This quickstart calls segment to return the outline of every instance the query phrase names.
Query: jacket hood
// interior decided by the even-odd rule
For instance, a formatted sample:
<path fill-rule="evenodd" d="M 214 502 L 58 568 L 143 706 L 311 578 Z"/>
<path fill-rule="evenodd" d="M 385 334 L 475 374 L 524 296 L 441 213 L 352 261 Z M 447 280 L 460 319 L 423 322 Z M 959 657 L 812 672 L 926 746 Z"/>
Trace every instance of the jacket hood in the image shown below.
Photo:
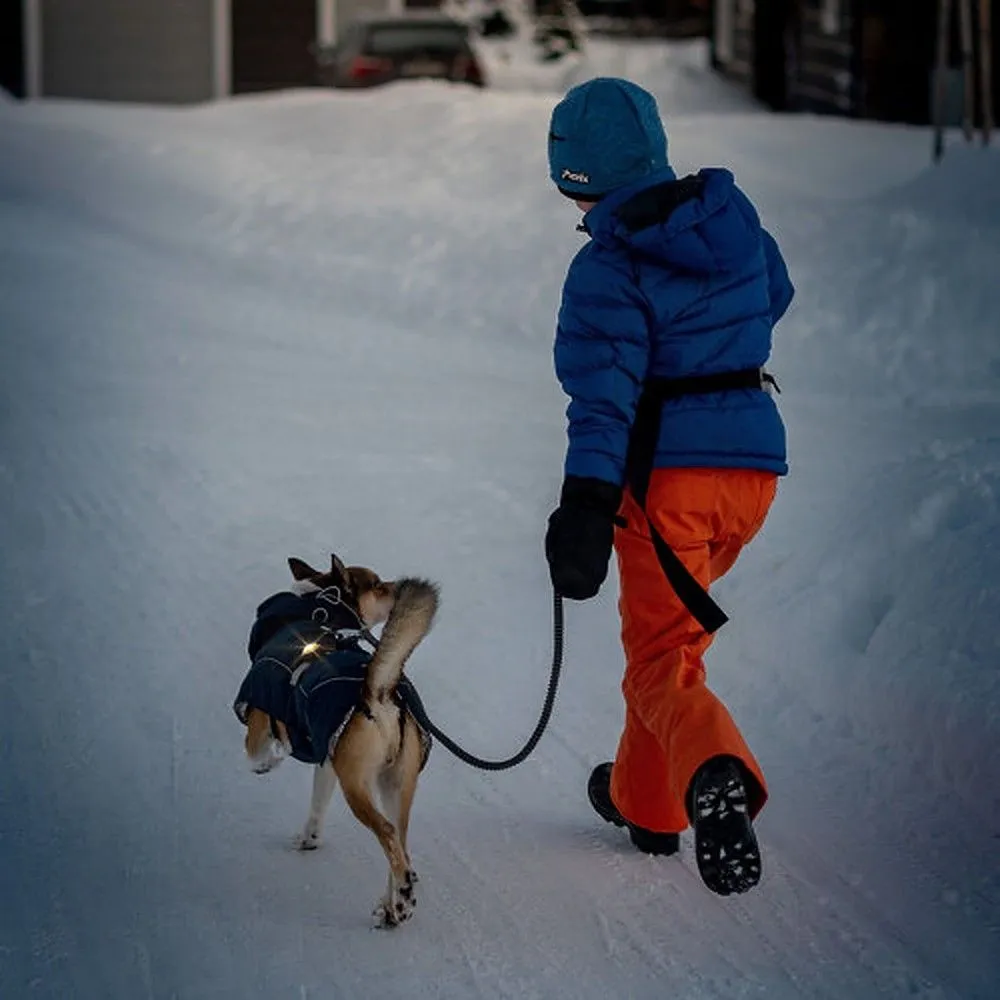
<path fill-rule="evenodd" d="M 639 183 L 615 192 L 598 203 L 584 218 L 584 227 L 598 243 L 613 248 L 628 248 L 643 257 L 689 273 L 708 275 L 736 270 L 761 249 L 761 225 L 756 210 L 736 185 L 733 174 L 723 168 L 706 168 L 694 175 L 677 180 L 672 171 L 664 171 Z"/>

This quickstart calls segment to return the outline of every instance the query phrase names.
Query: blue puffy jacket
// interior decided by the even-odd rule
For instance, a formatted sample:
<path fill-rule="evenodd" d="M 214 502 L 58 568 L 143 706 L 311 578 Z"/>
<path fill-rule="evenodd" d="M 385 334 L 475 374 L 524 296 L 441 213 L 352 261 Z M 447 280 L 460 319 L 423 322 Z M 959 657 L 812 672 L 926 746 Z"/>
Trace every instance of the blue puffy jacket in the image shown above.
<path fill-rule="evenodd" d="M 644 380 L 709 374 L 763 366 L 769 357 L 773 329 L 795 294 L 779 249 L 729 171 L 711 168 L 678 182 L 669 167 L 605 197 L 584 216 L 583 228 L 592 238 L 574 258 L 565 280 L 554 351 L 557 376 L 571 401 L 567 411 L 569 441 L 565 474 L 622 483 L 629 435 Z M 771 394 L 754 388 L 677 398 L 665 404 L 654 467 L 737 467 L 787 473 L 784 427 Z"/>

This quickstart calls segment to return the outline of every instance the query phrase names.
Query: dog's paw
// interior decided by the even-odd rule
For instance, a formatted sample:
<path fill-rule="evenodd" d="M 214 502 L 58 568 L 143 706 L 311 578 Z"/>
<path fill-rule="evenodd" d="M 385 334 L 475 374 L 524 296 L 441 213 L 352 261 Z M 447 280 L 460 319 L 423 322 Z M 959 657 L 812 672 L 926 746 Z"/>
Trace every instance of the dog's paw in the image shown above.
<path fill-rule="evenodd" d="M 373 926 L 377 929 L 391 929 L 411 919 L 414 913 L 416 902 L 414 884 L 417 880 L 415 872 L 411 870 L 406 873 L 402 883 L 390 894 L 380 900 L 373 912 Z"/>
<path fill-rule="evenodd" d="M 298 850 L 303 851 L 310 851 L 315 850 L 321 845 L 322 841 L 318 824 L 308 821 L 294 843 Z"/>
<path fill-rule="evenodd" d="M 322 842 L 319 834 L 314 832 L 308 833 L 304 832 L 296 838 L 295 845 L 299 851 L 313 851 L 319 848 Z"/>
<path fill-rule="evenodd" d="M 372 926 L 376 929 L 392 929 L 407 921 L 413 916 L 414 908 L 412 902 L 408 903 L 401 899 L 397 899 L 393 904 L 387 901 L 380 901 L 373 912 Z"/>

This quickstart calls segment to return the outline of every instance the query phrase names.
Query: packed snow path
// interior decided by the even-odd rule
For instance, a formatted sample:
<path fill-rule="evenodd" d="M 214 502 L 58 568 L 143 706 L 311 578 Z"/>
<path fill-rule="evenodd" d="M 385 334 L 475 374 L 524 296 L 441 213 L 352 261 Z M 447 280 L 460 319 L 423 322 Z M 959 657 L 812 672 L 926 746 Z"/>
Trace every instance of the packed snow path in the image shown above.
<path fill-rule="evenodd" d="M 475 752 L 502 757 L 524 740 L 542 701 L 549 658 L 550 601 L 540 541 L 562 472 L 563 406 L 549 356 L 560 278 L 579 241 L 574 211 L 546 182 L 543 141 L 552 95 L 488 93 L 417 84 L 369 94 L 291 94 L 185 111 L 58 104 L 0 106 L 0 509 L 5 648 L 0 676 L 0 997 L 99 1000 L 451 998 L 995 998 L 1000 980 L 998 581 L 1000 217 L 998 154 L 957 149 L 932 173 L 924 131 L 719 110 L 668 116 L 672 155 L 681 171 L 703 163 L 731 165 L 784 246 L 800 296 L 777 334 L 775 356 L 793 468 L 766 529 L 718 593 L 731 618 L 710 655 L 710 671 L 768 771 L 773 797 L 759 824 L 766 874 L 756 893 L 723 901 L 704 891 L 685 835 L 680 859 L 646 859 L 591 814 L 583 790 L 590 767 L 613 754 L 622 712 L 613 578 L 597 601 L 567 609 L 567 665 L 551 728 L 530 760 L 511 774 L 475 773 L 435 748 L 417 794 L 410 843 L 420 879 L 415 921 L 390 935 L 369 931 L 368 915 L 385 882 L 382 852 L 335 798 L 322 851 L 301 855 L 292 844 L 307 811 L 310 771 L 291 762 L 264 780 L 248 772 L 230 702 L 245 668 L 244 644 L 256 602 L 285 584 L 287 555 L 321 561 L 330 550 L 391 575 L 414 571 L 442 582 L 443 613 L 410 669 L 435 720 Z M 668 101 L 677 70 L 665 67 L 660 97 Z M 658 67 L 644 49 L 642 77 Z"/>

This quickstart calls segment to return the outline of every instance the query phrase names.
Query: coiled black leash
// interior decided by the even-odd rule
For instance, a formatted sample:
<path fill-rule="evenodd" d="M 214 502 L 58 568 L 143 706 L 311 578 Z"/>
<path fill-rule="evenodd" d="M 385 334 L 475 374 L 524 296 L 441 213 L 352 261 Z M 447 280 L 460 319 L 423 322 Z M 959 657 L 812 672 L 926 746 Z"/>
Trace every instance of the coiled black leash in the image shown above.
<path fill-rule="evenodd" d="M 551 717 L 563 661 L 564 631 L 563 597 L 554 591 L 553 596 L 553 653 L 549 683 L 541 714 L 534 730 L 522 748 L 515 755 L 503 760 L 486 760 L 473 755 L 460 746 L 438 728 L 428 717 L 422 704 L 411 704 L 410 709 L 420 725 L 456 757 L 465 763 L 482 770 L 499 771 L 510 769 L 522 763 L 534 750 L 545 730 Z"/>
<path fill-rule="evenodd" d="M 562 595 L 553 590 L 553 653 L 548 687 L 540 716 L 534 730 L 522 748 L 515 755 L 503 760 L 487 760 L 471 754 L 444 733 L 431 721 L 418 697 L 407 698 L 407 707 L 421 727 L 460 760 L 478 769 L 490 771 L 500 771 L 510 769 L 522 763 L 535 749 L 549 722 L 553 708 L 563 662 L 564 640 L 564 612 Z M 347 608 L 358 621 L 358 634 L 375 649 L 380 642 L 364 625 L 357 613 L 342 601 L 339 589 L 334 587 L 321 592 L 318 599 Z"/>

